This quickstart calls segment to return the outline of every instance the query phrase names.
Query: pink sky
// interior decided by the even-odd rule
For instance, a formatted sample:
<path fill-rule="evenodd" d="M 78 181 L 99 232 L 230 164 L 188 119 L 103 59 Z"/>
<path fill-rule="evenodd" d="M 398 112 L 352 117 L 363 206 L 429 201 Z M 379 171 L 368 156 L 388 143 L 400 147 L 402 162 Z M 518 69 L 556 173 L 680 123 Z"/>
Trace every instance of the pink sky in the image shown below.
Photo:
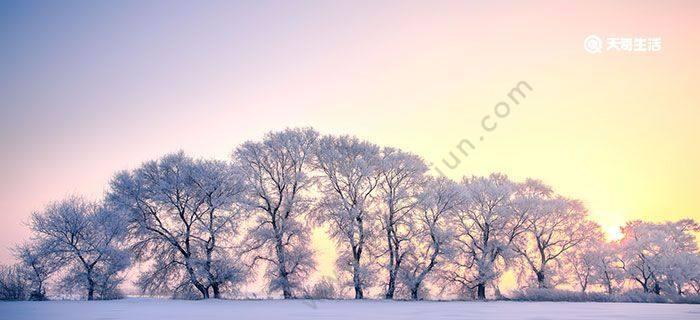
<path fill-rule="evenodd" d="M 518 179 L 538 177 L 565 195 L 583 200 L 596 220 L 609 230 L 631 219 L 663 220 L 684 217 L 700 218 L 699 102 L 698 97 L 700 42 L 700 4 L 694 1 L 653 3 L 588 1 L 575 4 L 569 1 L 527 3 L 499 1 L 493 4 L 385 2 L 323 3 L 201 6 L 193 3 L 107 4 L 0 4 L 0 143 L 0 263 L 11 260 L 7 248 L 30 236 L 24 224 L 32 211 L 72 193 L 100 197 L 113 173 L 179 148 L 196 156 L 225 159 L 241 141 L 260 138 L 264 132 L 291 126 L 313 126 L 324 133 L 347 133 L 417 153 L 437 164 L 465 137 L 479 137 L 479 123 L 519 80 L 529 81 L 535 91 L 456 169 L 445 173 L 452 177 L 501 171 Z M 662 37 L 664 49 L 656 53 L 611 52 L 593 56 L 583 50 L 583 39 L 590 34 L 602 36 Z"/>

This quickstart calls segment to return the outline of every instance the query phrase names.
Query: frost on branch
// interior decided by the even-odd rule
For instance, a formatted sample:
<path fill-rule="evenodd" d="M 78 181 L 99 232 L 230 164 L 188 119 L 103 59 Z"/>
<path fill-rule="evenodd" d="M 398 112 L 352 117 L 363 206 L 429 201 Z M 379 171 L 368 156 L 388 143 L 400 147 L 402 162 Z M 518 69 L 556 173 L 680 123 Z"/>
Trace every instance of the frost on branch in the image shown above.
<path fill-rule="evenodd" d="M 262 142 L 246 142 L 234 152 L 233 158 L 243 175 L 247 190 L 244 195 L 244 203 L 253 215 L 254 221 L 244 244 L 246 251 L 254 256 L 253 263 L 266 262 L 267 271 L 266 276 L 269 281 L 269 292 L 281 291 L 285 299 L 292 298 L 299 292 L 305 279 L 314 267 L 313 252 L 310 247 L 310 227 L 302 219 L 309 211 L 311 200 L 309 193 L 312 183 L 309 172 L 318 134 L 310 129 L 288 129 L 283 131 L 268 134 Z"/>
<path fill-rule="evenodd" d="M 241 175 L 226 162 L 211 160 L 195 160 L 180 152 L 167 155 L 157 160 L 147 162 L 134 171 L 118 173 L 112 181 L 108 199 L 110 204 L 124 212 L 124 222 L 128 227 L 129 244 L 137 259 L 148 264 L 149 268 L 140 275 L 138 285 L 145 291 L 155 293 L 167 293 L 182 297 L 219 298 L 223 291 L 235 292 L 238 286 L 245 278 L 245 267 L 225 249 L 233 245 L 238 225 L 243 220 L 243 212 L 237 207 L 238 200 L 244 190 Z"/>

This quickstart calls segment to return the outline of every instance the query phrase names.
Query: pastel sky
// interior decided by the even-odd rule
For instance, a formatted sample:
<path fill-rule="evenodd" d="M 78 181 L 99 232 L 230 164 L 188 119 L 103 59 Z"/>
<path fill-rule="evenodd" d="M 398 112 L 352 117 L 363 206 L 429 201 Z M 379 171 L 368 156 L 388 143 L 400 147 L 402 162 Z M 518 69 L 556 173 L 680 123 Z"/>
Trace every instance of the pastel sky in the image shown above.
<path fill-rule="evenodd" d="M 620 1 L 488 2 L 364 2 L 227 2 L 124 1 L 114 2 L 2 1 L 0 11 L 0 262 L 10 262 L 9 247 L 28 237 L 27 217 L 49 202 L 75 193 L 99 198 L 115 170 L 133 168 L 144 161 L 181 148 L 194 156 L 228 159 L 234 147 L 245 140 L 258 139 L 266 132 L 292 126 L 312 126 L 324 133 L 347 133 L 417 153 L 438 166 L 464 137 L 477 146 L 455 169 L 442 170 L 452 178 L 500 171 L 516 179 L 540 178 L 564 195 L 582 199 L 595 219 L 614 237 L 614 228 L 631 219 L 662 220 L 689 217 L 700 219 L 700 105 L 698 87 L 700 80 L 700 2 L 654 2 Z M 661 37 L 661 52 L 605 52 L 595 55 L 583 50 L 583 39 L 591 33 L 604 37 Z M 534 90 L 485 136 L 480 123 L 519 81 L 527 81 Z M 323 255 L 322 272 L 329 272 L 332 253 L 321 231 L 314 238 Z"/>

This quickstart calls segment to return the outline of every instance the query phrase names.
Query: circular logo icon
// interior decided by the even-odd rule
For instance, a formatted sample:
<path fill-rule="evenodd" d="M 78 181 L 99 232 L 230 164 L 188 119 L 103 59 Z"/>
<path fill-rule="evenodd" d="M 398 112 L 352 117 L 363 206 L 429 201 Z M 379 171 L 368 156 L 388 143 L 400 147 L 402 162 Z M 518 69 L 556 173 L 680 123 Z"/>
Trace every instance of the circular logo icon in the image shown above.
<path fill-rule="evenodd" d="M 602 52 L 603 44 L 603 42 L 601 38 L 595 35 L 590 35 L 584 39 L 584 49 L 588 52 L 592 54 L 597 54 Z"/>

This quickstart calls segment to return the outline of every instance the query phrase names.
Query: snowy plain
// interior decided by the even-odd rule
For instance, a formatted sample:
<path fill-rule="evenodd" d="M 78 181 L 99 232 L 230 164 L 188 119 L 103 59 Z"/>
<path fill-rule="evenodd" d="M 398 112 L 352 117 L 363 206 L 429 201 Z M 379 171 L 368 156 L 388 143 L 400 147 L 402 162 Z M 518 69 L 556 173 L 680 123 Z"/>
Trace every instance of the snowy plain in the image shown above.
<path fill-rule="evenodd" d="M 133 320 L 152 320 L 161 319 L 178 320 L 211 319 L 253 319 L 257 320 L 274 319 L 388 319 L 560 319 L 700 319 L 700 305 L 666 304 L 546 302 L 515 302 L 505 301 L 483 302 L 434 302 L 424 301 L 418 302 L 367 300 L 363 301 L 343 300 L 294 300 L 290 301 L 276 300 L 213 300 L 191 301 L 149 298 L 128 298 L 122 300 L 98 301 L 0 302 L 0 319 L 17 320 L 33 319 L 40 320 L 108 320 L 126 319 Z"/>

